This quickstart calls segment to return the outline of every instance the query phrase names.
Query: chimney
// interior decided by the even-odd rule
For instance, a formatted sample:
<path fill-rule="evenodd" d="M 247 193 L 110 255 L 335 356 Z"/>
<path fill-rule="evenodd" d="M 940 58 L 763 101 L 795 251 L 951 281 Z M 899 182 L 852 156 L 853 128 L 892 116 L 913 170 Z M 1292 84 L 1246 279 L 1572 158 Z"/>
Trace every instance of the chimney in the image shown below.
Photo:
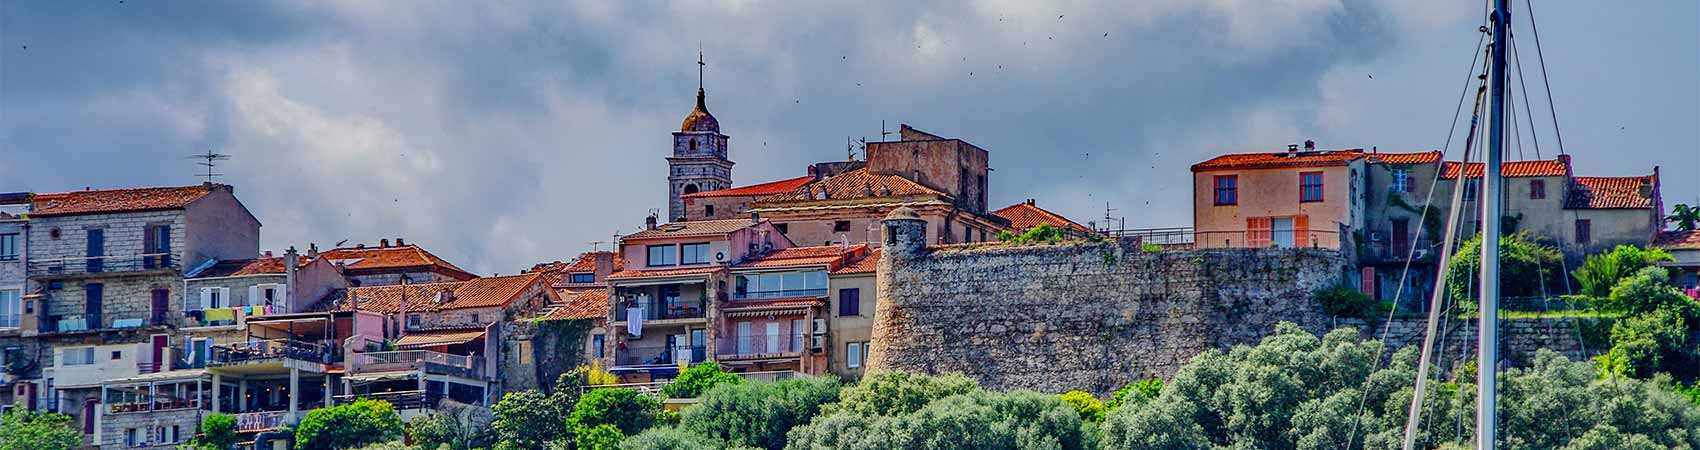
<path fill-rule="evenodd" d="M 402 237 L 398 237 L 396 238 L 395 239 L 395 245 L 399 247 L 404 246 L 406 245 Z"/>
<path fill-rule="evenodd" d="M 1304 151 L 1315 151 L 1315 141 L 1307 139 L 1304 143 Z"/>
<path fill-rule="evenodd" d="M 354 248 L 357 249 L 364 249 L 365 247 L 366 246 L 362 243 L 357 243 Z"/>
<path fill-rule="evenodd" d="M 290 300 L 296 298 L 296 285 L 298 266 L 299 266 L 297 250 L 292 245 L 285 250 L 283 257 L 283 262 L 285 269 L 285 283 L 283 297 L 285 305 L 289 305 Z"/>
<path fill-rule="evenodd" d="M 1567 154 L 1561 154 L 1557 156 L 1557 161 L 1566 166 L 1570 166 L 1570 156 Z"/>
<path fill-rule="evenodd" d="M 818 181 L 822 178 L 819 170 L 816 164 L 812 164 L 807 167 L 807 175 L 811 177 L 816 181 Z"/>
<path fill-rule="evenodd" d="M 314 259 L 318 257 L 318 251 L 316 243 L 309 243 L 309 247 L 306 255 L 305 255 L 307 259 Z"/>
<path fill-rule="evenodd" d="M 654 214 L 651 214 L 645 217 L 645 230 L 655 230 L 657 227 L 658 216 Z"/>
<path fill-rule="evenodd" d="M 614 252 L 610 251 L 604 252 L 595 252 L 593 255 L 594 265 L 594 280 L 598 282 L 605 280 L 607 276 L 613 272 Z"/>
<path fill-rule="evenodd" d="M 1289 144 L 1287 150 L 1287 157 L 1292 157 L 1296 156 L 1298 149 L 1298 144 Z"/>
<path fill-rule="evenodd" d="M 385 239 L 380 239 L 380 248 L 386 248 L 390 246 L 389 241 L 386 237 Z"/>
<path fill-rule="evenodd" d="M 1027 199 L 1026 198 L 1025 204 L 1026 204 L 1030 206 L 1036 206 L 1036 200 L 1031 198 Z"/>
<path fill-rule="evenodd" d="M 272 251 L 268 250 L 267 250 L 263 252 L 263 257 L 267 258 L 271 258 L 274 256 L 273 255 Z"/>

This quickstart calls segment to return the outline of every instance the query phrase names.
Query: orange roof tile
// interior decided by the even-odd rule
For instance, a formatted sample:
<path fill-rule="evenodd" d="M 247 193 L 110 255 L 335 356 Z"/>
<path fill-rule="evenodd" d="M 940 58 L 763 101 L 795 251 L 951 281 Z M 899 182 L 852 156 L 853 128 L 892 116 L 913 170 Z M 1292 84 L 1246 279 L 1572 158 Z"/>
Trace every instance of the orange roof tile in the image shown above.
<path fill-rule="evenodd" d="M 572 263 L 558 261 L 535 264 L 532 268 L 522 271 L 522 273 L 541 273 L 549 280 L 552 285 L 559 287 L 572 284 L 568 275 L 575 273 L 595 273 L 595 261 L 598 254 L 612 254 L 612 271 L 619 271 L 624 270 L 624 262 L 617 252 L 603 251 L 601 252 L 587 252 L 580 254 Z"/>
<path fill-rule="evenodd" d="M 1311 151 L 1267 153 L 1251 153 L 1222 155 L 1194 165 L 1190 168 L 1194 172 L 1237 169 L 1269 169 L 1338 166 L 1342 166 L 1365 156 L 1362 149 Z"/>
<path fill-rule="evenodd" d="M 329 260 L 333 263 L 344 262 L 347 268 L 355 270 L 436 267 L 461 274 L 470 279 L 478 276 L 458 267 L 414 244 L 383 247 L 352 247 L 335 249 L 323 252 L 319 257 Z"/>
<path fill-rule="evenodd" d="M 1439 151 L 1426 151 L 1428 152 L 1404 153 L 1372 153 L 1367 155 L 1372 161 L 1387 164 L 1424 164 L 1438 162 L 1443 154 Z"/>
<path fill-rule="evenodd" d="M 725 219 L 720 220 L 674 222 L 659 226 L 652 230 L 645 230 L 621 237 L 625 240 L 653 238 L 690 237 L 725 235 L 755 225 L 750 219 Z"/>
<path fill-rule="evenodd" d="M 1569 171 L 1566 163 L 1561 160 L 1534 160 L 1530 161 L 1519 161 L 1503 162 L 1501 172 L 1503 177 L 1535 177 L 1566 176 Z M 1457 179 L 1460 165 L 1458 162 L 1447 161 L 1444 166 L 1441 176 L 1442 179 Z M 1484 173 L 1484 163 L 1471 162 L 1466 170 L 1466 175 L 1470 178 L 1482 178 Z"/>
<path fill-rule="evenodd" d="M 1655 180 L 1653 176 L 1634 176 L 1630 177 L 1575 177 L 1569 196 L 1566 200 L 1566 207 L 1573 209 L 1644 209 L 1653 207 L 1654 200 L 1651 196 Z"/>
<path fill-rule="evenodd" d="M 563 305 L 547 315 L 544 320 L 575 320 L 604 318 L 608 315 L 609 301 L 608 292 L 604 289 L 597 289 L 582 292 L 572 297 Z"/>
<path fill-rule="evenodd" d="M 209 278 L 267 274 L 285 274 L 285 267 L 282 257 L 264 257 L 253 259 L 220 261 L 212 266 L 197 273 L 193 278 Z"/>
<path fill-rule="evenodd" d="M 853 261 L 837 270 L 831 273 L 835 275 L 871 274 L 877 272 L 878 263 L 881 255 L 882 249 L 874 249 L 865 256 L 859 259 Z"/>
<path fill-rule="evenodd" d="M 865 243 L 846 246 L 821 246 L 793 247 L 775 251 L 743 262 L 733 267 L 737 269 L 758 268 L 813 267 L 824 266 L 831 270 L 843 265 L 848 259 L 867 253 L 868 247 Z"/>
<path fill-rule="evenodd" d="M 343 297 L 324 307 L 330 311 L 339 312 L 358 310 L 391 314 L 400 312 L 402 299 L 406 297 L 407 311 L 431 312 L 458 309 L 505 306 L 534 284 L 546 281 L 540 274 L 517 275 L 477 278 L 467 281 L 360 287 L 348 288 Z M 440 300 L 440 292 L 450 292 L 446 302 Z"/>
<path fill-rule="evenodd" d="M 1064 217 L 1039 207 L 1032 203 L 1023 202 L 991 212 L 991 214 L 1009 220 L 1012 227 L 1025 230 L 1044 224 L 1054 227 L 1072 229 L 1090 233 L 1090 229 Z"/>
<path fill-rule="evenodd" d="M 757 200 L 764 203 L 848 199 L 897 197 L 921 195 L 932 195 L 945 196 L 943 193 L 897 175 L 878 175 L 870 173 L 865 167 L 826 178 L 799 187 L 790 191 L 770 196 Z"/>
<path fill-rule="evenodd" d="M 725 266 L 713 265 L 715 266 L 682 268 L 644 270 L 626 270 L 609 275 L 609 280 L 651 277 L 660 277 L 694 275 L 714 273 L 725 270 Z"/>
<path fill-rule="evenodd" d="M 225 185 L 203 184 L 192 186 L 94 190 L 41 194 L 35 195 L 31 215 L 35 217 L 180 209 L 210 193 L 216 188 L 229 188 Z"/>
<path fill-rule="evenodd" d="M 1700 250 L 1700 230 L 1692 230 L 1690 231 L 1665 231 L 1661 232 L 1653 244 L 1653 246 L 1666 249 L 1695 249 Z"/>
<path fill-rule="evenodd" d="M 804 176 L 796 178 L 740 187 L 682 195 L 681 198 L 689 199 L 700 198 L 747 196 L 767 196 L 787 192 L 795 189 L 814 180 L 813 176 Z"/>

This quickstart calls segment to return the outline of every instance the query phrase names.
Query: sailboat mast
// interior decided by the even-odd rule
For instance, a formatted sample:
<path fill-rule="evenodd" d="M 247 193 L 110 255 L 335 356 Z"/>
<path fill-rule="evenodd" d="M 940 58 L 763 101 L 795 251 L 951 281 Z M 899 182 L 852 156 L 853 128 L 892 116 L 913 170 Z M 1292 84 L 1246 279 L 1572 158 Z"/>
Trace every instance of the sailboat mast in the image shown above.
<path fill-rule="evenodd" d="M 1481 279 L 1477 374 L 1477 450 L 1495 450 L 1497 423 L 1496 397 L 1498 349 L 1498 302 L 1500 294 L 1500 260 L 1499 255 L 1502 208 L 1502 189 L 1501 170 L 1504 140 L 1506 131 L 1507 54 L 1509 47 L 1510 11 L 1509 0 L 1495 0 L 1495 10 L 1490 18 L 1493 37 L 1490 64 L 1490 117 L 1487 154 L 1484 159 L 1483 188 L 1481 194 L 1482 220 Z"/>

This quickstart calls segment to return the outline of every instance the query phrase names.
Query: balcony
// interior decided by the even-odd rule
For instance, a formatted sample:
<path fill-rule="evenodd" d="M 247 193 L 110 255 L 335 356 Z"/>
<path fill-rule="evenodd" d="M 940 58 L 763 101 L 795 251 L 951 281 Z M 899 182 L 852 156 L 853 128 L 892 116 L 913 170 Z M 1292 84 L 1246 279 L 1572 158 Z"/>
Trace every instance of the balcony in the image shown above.
<path fill-rule="evenodd" d="M 111 330 L 138 329 L 151 326 L 162 326 L 167 324 L 163 317 L 112 319 L 109 324 L 103 322 L 104 318 L 101 314 L 85 314 L 81 315 L 69 315 L 49 316 L 43 317 L 38 326 L 39 333 L 72 333 L 95 332 Z"/>
<path fill-rule="evenodd" d="M 289 359 L 324 364 L 335 363 L 333 357 L 336 353 L 329 343 L 314 343 L 283 339 L 275 340 L 258 341 L 216 346 L 212 347 L 209 366 L 225 366 L 277 359 Z"/>
<path fill-rule="evenodd" d="M 355 400 L 363 398 L 373 400 L 386 401 L 392 404 L 396 410 L 422 409 L 430 409 L 441 399 L 440 395 L 429 394 L 425 391 L 415 390 L 409 391 L 348 395 L 338 395 L 333 397 L 333 402 L 337 405 L 352 404 Z"/>
<path fill-rule="evenodd" d="M 670 365 L 684 363 L 699 363 L 707 360 L 706 346 L 695 346 L 683 345 L 671 346 L 663 344 L 642 345 L 634 343 L 616 351 L 615 364 L 623 366 L 652 365 Z"/>
<path fill-rule="evenodd" d="M 483 379 L 484 371 L 483 359 L 424 350 L 404 350 L 399 351 L 360 353 L 354 354 L 348 367 L 351 373 L 385 372 L 423 370 L 428 373 L 447 375 L 471 379 Z"/>
<path fill-rule="evenodd" d="M 1407 240 L 1399 241 L 1372 236 L 1363 248 L 1363 253 L 1360 257 L 1372 262 L 1401 263 L 1407 261 L 1433 261 L 1438 259 L 1436 252 L 1438 243 L 1426 238 L 1413 241 Z"/>
<path fill-rule="evenodd" d="M 272 430 L 282 427 L 288 422 L 288 413 L 284 411 L 260 411 L 235 414 L 237 432 L 254 432 Z"/>
<path fill-rule="evenodd" d="M 758 333 L 744 336 L 721 337 L 717 339 L 717 354 L 722 358 L 758 358 L 784 356 L 794 356 L 807 350 L 807 335 L 799 333 Z"/>
<path fill-rule="evenodd" d="M 27 273 L 28 277 L 69 278 L 96 276 L 105 274 L 153 271 L 175 271 L 181 269 L 178 259 L 169 253 L 139 253 L 127 255 L 112 255 L 47 259 L 32 259 L 28 261 Z"/>
<path fill-rule="evenodd" d="M 642 318 L 646 321 L 666 320 L 699 319 L 706 318 L 705 298 L 694 301 L 668 301 L 656 300 L 638 304 L 627 302 L 615 311 L 615 322 L 627 321 L 633 309 L 641 306 Z"/>

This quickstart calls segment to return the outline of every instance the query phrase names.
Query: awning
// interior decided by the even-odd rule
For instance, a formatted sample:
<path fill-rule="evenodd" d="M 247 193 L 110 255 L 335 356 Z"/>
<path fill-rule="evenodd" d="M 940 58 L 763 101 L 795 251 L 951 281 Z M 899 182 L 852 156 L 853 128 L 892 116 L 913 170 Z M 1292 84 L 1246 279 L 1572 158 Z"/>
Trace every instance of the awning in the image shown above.
<path fill-rule="evenodd" d="M 781 316 L 803 316 L 808 314 L 808 308 L 779 308 L 777 309 L 762 309 L 730 311 L 723 314 L 727 317 L 733 318 L 754 317 Z"/>
<path fill-rule="evenodd" d="M 205 369 L 187 369 L 185 370 L 177 370 L 158 372 L 145 374 L 129 377 L 106 380 L 103 384 L 107 385 L 132 384 L 140 384 L 156 382 L 182 380 L 185 381 L 196 379 L 203 379 L 207 375 Z"/>
<path fill-rule="evenodd" d="M 461 344 L 485 337 L 486 333 L 483 329 L 470 330 L 420 331 L 410 332 L 396 341 L 397 349 L 414 349 L 432 346 Z"/>
<path fill-rule="evenodd" d="M 669 364 L 667 365 L 652 365 L 630 366 L 617 366 L 609 368 L 608 371 L 614 374 L 624 374 L 647 373 L 653 375 L 667 375 L 680 373 L 678 365 Z"/>
<path fill-rule="evenodd" d="M 411 371 L 393 371 L 387 372 L 364 373 L 355 375 L 348 375 L 344 377 L 345 380 L 355 383 L 365 383 L 389 381 L 416 380 L 418 376 L 417 372 Z"/>

